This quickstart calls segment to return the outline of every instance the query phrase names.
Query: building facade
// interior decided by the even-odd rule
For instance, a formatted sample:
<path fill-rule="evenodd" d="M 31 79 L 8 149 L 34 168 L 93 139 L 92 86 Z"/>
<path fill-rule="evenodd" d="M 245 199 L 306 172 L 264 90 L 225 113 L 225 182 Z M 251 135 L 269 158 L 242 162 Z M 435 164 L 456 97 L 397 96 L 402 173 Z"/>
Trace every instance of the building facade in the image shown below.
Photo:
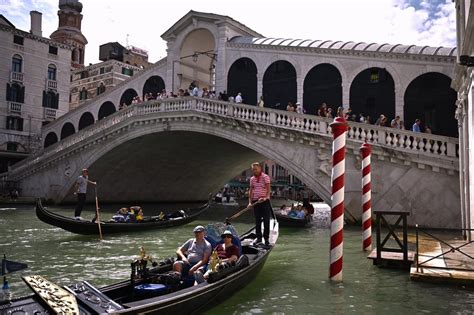
<path fill-rule="evenodd" d="M 474 58 L 474 4 L 469 0 L 456 0 L 457 32 L 458 54 L 457 52 L 458 63 L 456 66 L 455 78 L 452 84 L 453 88 L 457 90 L 457 106 L 456 115 L 460 135 L 459 140 L 460 180 L 461 194 L 461 207 L 462 211 L 463 227 L 471 230 L 474 226 L 474 120 Z M 466 233 L 470 238 L 473 233 Z"/>
<path fill-rule="evenodd" d="M 129 79 L 129 78 L 144 69 L 126 63 L 111 59 L 107 61 L 74 70 L 71 73 L 71 79 L 70 102 L 69 106 L 71 110 L 90 100 L 122 82 Z M 125 102 L 129 104 L 132 102 L 127 98 Z"/>
<path fill-rule="evenodd" d="M 69 97 L 70 83 L 71 47 L 51 40 L 42 36 L 41 25 L 41 12 L 31 11 L 31 32 L 26 32 L 18 29 L 4 17 L 0 15 L 0 140 L 0 172 L 7 171 L 10 165 L 32 153 L 40 144 L 39 138 L 42 126 L 64 114 L 69 110 Z"/>
<path fill-rule="evenodd" d="M 71 76 L 70 110 L 75 109 L 89 100 L 103 93 L 107 90 L 128 79 L 142 70 L 152 65 L 148 60 L 148 53 L 144 50 L 131 46 L 127 48 L 116 42 L 110 42 L 100 46 L 99 51 L 99 58 L 102 62 L 73 70 Z M 130 104 L 135 95 L 129 94 L 120 103 Z"/>

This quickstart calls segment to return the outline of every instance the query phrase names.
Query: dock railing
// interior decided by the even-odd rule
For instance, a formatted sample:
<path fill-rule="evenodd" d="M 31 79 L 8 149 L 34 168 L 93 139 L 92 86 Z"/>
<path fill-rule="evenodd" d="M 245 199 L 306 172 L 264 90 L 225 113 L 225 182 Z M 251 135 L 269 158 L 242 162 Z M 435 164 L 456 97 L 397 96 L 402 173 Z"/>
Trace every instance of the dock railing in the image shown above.
<path fill-rule="evenodd" d="M 382 262 L 382 252 L 401 253 L 403 256 L 403 263 L 409 263 L 408 254 L 408 238 L 407 217 L 410 212 L 400 211 L 374 211 L 376 218 L 376 264 Z M 400 223 L 402 223 L 402 231 L 403 237 L 401 240 L 395 231 L 400 227 Z M 387 243 L 391 239 L 393 239 L 398 247 L 388 247 Z M 383 240 L 382 239 L 382 226 L 386 227 L 388 231 Z M 395 223 L 390 223 L 388 217 L 395 217 Z"/>
<path fill-rule="evenodd" d="M 447 254 L 454 253 L 458 253 L 462 255 L 472 261 L 472 265 L 474 265 L 474 257 L 462 249 L 474 242 L 474 240 L 458 242 L 455 244 L 450 244 L 449 241 L 446 241 L 435 235 L 427 229 L 423 228 L 416 224 L 416 246 L 415 261 L 414 261 L 416 270 L 418 273 L 420 268 L 439 269 L 447 269 L 461 271 L 474 271 L 474 269 L 470 268 L 461 268 L 454 266 L 437 266 L 432 264 L 428 265 L 428 263 L 440 258 L 444 258 Z M 449 248 L 445 250 L 441 250 L 441 253 L 425 260 L 420 262 L 419 248 L 420 240 L 419 242 L 420 234 L 424 235 L 433 240 L 437 241 L 441 244 L 443 244 Z M 458 229 L 455 231 L 466 232 L 470 232 L 474 231 L 474 229 Z"/>

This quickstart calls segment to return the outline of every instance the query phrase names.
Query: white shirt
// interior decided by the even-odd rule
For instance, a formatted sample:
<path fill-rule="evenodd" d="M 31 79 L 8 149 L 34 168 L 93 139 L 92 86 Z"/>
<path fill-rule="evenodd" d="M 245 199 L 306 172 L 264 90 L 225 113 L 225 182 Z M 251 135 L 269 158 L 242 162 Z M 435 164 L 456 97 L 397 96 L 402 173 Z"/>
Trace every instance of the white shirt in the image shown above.
<path fill-rule="evenodd" d="M 82 175 L 80 175 L 77 180 L 76 182 L 78 186 L 78 190 L 77 193 L 81 193 L 85 194 L 87 191 L 88 178 L 87 176 L 85 177 Z"/>
<path fill-rule="evenodd" d="M 242 98 L 240 94 L 235 97 L 235 102 L 238 103 L 242 103 L 243 99 L 242 101 Z"/>
<path fill-rule="evenodd" d="M 194 89 L 192 91 L 192 95 L 194 96 L 198 96 L 199 91 L 198 87 L 194 87 Z"/>

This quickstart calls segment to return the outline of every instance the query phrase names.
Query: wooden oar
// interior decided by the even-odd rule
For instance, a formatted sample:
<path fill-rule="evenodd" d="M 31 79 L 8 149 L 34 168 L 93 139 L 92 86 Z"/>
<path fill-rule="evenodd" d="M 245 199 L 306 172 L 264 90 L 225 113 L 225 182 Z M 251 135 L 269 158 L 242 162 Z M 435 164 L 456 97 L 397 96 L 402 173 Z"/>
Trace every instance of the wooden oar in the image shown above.
<path fill-rule="evenodd" d="M 99 230 L 100 240 L 103 240 L 102 232 L 101 230 L 100 217 L 99 206 L 97 192 L 97 183 L 95 186 L 95 193 L 96 211 L 96 215 L 98 227 Z"/>
<path fill-rule="evenodd" d="M 264 201 L 258 201 L 252 204 L 251 204 L 242 210 L 238 212 L 229 218 L 226 218 L 226 222 L 230 222 L 229 221 L 234 219 L 238 217 L 247 211 L 252 208 L 256 205 L 263 202 Z"/>

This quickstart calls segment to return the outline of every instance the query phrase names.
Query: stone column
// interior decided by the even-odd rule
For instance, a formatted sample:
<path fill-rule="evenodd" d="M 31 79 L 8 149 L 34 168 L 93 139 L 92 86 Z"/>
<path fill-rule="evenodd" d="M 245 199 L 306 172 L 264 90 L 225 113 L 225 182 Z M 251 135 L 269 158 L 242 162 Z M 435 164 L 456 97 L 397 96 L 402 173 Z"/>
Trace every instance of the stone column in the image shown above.
<path fill-rule="evenodd" d="M 303 91 L 304 85 L 304 77 L 302 77 L 301 75 L 297 77 L 297 97 L 296 102 L 301 102 L 299 103 L 303 104 L 303 95 L 304 89 Z"/>
<path fill-rule="evenodd" d="M 348 81 L 343 81 L 342 84 L 342 103 L 341 105 L 345 107 L 343 108 L 348 108 L 350 104 L 350 82 Z"/>
<path fill-rule="evenodd" d="M 179 52 L 176 51 L 175 43 L 176 37 L 169 37 L 167 44 L 167 60 L 166 77 L 164 78 L 165 82 L 165 86 L 167 91 L 176 90 L 180 87 L 177 84 L 178 80 L 177 73 L 177 67 L 179 66 L 174 64 L 177 59 L 179 62 Z"/>
<path fill-rule="evenodd" d="M 227 32 L 226 27 L 224 23 L 218 25 L 218 37 L 216 40 L 217 46 L 215 49 L 217 53 L 217 59 L 215 72 L 216 74 L 216 80 L 214 90 L 218 93 L 227 90 L 227 73 L 226 52 Z"/>
<path fill-rule="evenodd" d="M 263 94 L 263 80 L 264 72 L 258 72 L 257 75 L 257 102 Z M 266 101 L 265 99 L 264 101 Z"/>
<path fill-rule="evenodd" d="M 396 115 L 400 116 L 401 120 L 404 121 L 404 94 L 405 90 L 403 90 L 399 87 L 396 86 L 395 89 L 395 115 L 398 116 Z"/>

